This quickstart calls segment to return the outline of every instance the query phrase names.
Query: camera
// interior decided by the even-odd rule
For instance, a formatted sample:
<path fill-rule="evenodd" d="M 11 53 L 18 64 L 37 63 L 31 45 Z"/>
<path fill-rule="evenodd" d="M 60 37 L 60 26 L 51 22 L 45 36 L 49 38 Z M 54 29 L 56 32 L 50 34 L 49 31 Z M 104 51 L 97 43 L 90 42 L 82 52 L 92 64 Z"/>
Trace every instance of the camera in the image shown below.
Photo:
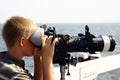
<path fill-rule="evenodd" d="M 68 34 L 57 34 L 54 26 L 53 28 L 49 27 L 46 31 L 45 29 L 45 33 L 44 34 L 49 36 L 52 35 L 54 40 L 55 36 L 56 37 L 58 38 L 58 42 L 56 42 L 55 47 L 54 55 L 54 59 L 58 59 L 62 58 L 61 59 L 65 58 L 67 53 L 72 52 L 88 52 L 92 54 L 94 54 L 96 52 L 102 52 L 106 51 L 107 52 L 112 51 L 116 48 L 115 47 L 116 44 L 114 39 L 111 35 L 107 36 L 98 35 L 94 35 L 89 32 L 89 28 L 87 24 L 85 27 L 85 34 L 79 33 L 78 32 L 78 36 L 71 36 Z M 41 28 L 46 29 L 46 27 L 48 26 L 44 25 L 43 26 L 42 25 L 40 29 L 39 27 L 33 34 L 32 33 L 31 40 L 36 46 L 41 47 L 42 43 L 41 45 L 41 38 L 42 34 L 41 31 L 42 33 L 41 29 L 43 29 Z"/>

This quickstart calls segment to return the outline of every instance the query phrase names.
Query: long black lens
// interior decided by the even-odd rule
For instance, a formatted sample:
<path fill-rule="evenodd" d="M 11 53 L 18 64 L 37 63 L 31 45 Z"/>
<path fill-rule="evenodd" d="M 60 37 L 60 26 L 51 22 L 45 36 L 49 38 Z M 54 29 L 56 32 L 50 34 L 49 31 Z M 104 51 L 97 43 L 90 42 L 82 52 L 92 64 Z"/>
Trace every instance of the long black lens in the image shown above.
<path fill-rule="evenodd" d="M 116 43 L 115 42 L 114 38 L 111 36 L 99 36 L 95 38 L 93 38 L 93 47 L 95 48 L 92 48 L 96 51 L 104 51 L 102 52 L 107 51 L 113 51 L 115 48 Z"/>
<path fill-rule="evenodd" d="M 59 42 L 56 43 L 55 50 L 55 55 L 59 55 L 58 56 L 62 55 L 66 52 L 97 52 L 97 51 L 101 52 L 108 51 L 106 52 L 111 51 L 113 51 L 115 48 L 116 43 L 115 42 L 114 38 L 111 36 L 96 36 L 92 38 L 92 42 L 88 41 L 85 36 L 80 36 L 82 37 L 76 36 L 70 37 L 72 38 L 68 41 L 67 42 L 63 40 L 64 35 L 59 37 Z"/>
<path fill-rule="evenodd" d="M 95 51 L 93 52 L 100 51 L 104 51 L 102 52 L 107 51 L 113 51 L 115 48 L 116 43 L 115 42 L 114 38 L 111 36 L 103 36 L 99 35 L 101 36 L 94 36 L 96 37 L 92 38 L 92 42 L 90 42 L 84 37 L 73 37 L 67 44 L 67 51 L 70 52 L 75 52 L 79 51 L 84 52 Z"/>

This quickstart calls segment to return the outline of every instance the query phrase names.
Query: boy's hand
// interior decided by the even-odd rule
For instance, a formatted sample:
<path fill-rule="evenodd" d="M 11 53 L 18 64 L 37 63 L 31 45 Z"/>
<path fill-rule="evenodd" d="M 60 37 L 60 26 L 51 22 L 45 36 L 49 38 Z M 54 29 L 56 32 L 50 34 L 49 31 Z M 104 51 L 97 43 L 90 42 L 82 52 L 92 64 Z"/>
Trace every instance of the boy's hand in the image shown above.
<path fill-rule="evenodd" d="M 45 59 L 46 61 L 51 61 L 53 59 L 53 56 L 54 56 L 54 47 L 55 47 L 55 44 L 57 40 L 57 38 L 54 39 L 53 42 L 52 41 L 53 36 L 50 36 L 48 37 L 48 36 L 44 36 L 42 40 L 42 57 L 43 57 L 43 59 Z M 52 42 L 52 43 L 51 43 Z"/>
<path fill-rule="evenodd" d="M 34 47 L 33 55 L 39 57 L 41 56 L 41 52 L 40 48 L 36 47 L 35 49 Z"/>

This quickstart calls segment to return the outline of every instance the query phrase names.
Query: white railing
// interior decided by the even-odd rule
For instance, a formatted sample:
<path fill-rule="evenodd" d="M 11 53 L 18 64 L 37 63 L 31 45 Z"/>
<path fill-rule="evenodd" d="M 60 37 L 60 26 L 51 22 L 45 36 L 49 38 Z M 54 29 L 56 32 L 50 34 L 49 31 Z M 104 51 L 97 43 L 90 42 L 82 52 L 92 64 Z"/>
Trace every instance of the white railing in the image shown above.
<path fill-rule="evenodd" d="M 106 57 L 102 57 L 98 59 L 87 61 L 79 63 L 78 63 L 76 67 L 72 66 L 70 66 L 70 71 L 71 75 L 69 76 L 65 76 L 66 79 L 64 80 L 96 80 L 97 76 L 100 74 L 104 74 L 104 73 L 109 71 L 114 70 L 114 72 L 116 76 L 116 80 L 120 80 L 119 78 L 120 74 L 120 68 L 119 70 L 120 66 L 120 54 L 116 55 L 114 55 Z M 54 69 L 55 71 L 55 78 L 56 80 L 60 80 L 60 72 L 59 67 L 58 67 Z M 66 72 L 67 74 L 67 69 Z"/>

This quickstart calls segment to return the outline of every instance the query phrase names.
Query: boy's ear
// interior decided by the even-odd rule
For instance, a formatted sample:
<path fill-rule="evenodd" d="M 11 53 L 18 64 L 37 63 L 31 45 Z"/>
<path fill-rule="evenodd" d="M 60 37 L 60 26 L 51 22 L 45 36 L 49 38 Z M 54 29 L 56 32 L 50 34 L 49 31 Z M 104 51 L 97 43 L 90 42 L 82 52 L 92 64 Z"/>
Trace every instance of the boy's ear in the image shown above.
<path fill-rule="evenodd" d="M 25 38 L 24 37 L 20 37 L 19 42 L 19 44 L 21 47 L 24 46 L 24 45 Z"/>

